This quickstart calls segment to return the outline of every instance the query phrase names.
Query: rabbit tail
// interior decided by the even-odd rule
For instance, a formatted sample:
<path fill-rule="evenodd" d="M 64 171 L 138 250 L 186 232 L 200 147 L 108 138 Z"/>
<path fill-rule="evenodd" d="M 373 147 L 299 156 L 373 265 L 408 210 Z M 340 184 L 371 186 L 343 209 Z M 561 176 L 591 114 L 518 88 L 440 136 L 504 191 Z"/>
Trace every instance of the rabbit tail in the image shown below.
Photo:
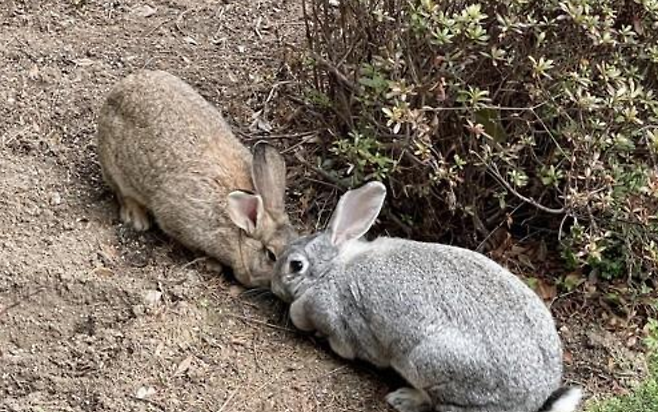
<path fill-rule="evenodd" d="M 577 387 L 561 387 L 552 393 L 538 412 L 573 412 L 577 409 L 582 397 L 582 390 Z"/>

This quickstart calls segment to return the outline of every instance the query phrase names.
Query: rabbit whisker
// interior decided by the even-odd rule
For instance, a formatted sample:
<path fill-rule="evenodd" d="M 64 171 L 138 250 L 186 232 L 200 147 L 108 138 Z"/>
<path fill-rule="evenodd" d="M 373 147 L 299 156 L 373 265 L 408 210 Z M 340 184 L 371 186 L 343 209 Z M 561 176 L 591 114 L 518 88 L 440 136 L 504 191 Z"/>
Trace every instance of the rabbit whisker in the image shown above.
<path fill-rule="evenodd" d="M 275 295 L 268 289 L 266 288 L 252 288 L 254 289 L 249 289 L 243 292 L 241 295 L 247 297 L 259 297 L 266 296 L 270 297 Z"/>

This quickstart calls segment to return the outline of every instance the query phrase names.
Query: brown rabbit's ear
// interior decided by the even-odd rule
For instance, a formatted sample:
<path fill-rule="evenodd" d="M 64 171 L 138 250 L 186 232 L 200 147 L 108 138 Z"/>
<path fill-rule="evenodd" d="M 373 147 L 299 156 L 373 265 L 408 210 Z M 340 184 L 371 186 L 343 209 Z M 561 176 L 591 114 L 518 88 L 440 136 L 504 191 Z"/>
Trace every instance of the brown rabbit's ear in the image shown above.
<path fill-rule="evenodd" d="M 247 232 L 250 235 L 254 233 L 257 227 L 259 219 L 262 217 L 263 211 L 263 205 L 261 197 L 258 195 L 254 195 L 239 191 L 235 191 L 228 194 L 227 209 L 229 216 L 235 225 Z"/>
<path fill-rule="evenodd" d="M 252 178 L 257 193 L 262 197 L 264 208 L 271 212 L 284 214 L 285 206 L 286 170 L 285 160 L 274 147 L 263 141 L 259 141 L 253 148 Z"/>

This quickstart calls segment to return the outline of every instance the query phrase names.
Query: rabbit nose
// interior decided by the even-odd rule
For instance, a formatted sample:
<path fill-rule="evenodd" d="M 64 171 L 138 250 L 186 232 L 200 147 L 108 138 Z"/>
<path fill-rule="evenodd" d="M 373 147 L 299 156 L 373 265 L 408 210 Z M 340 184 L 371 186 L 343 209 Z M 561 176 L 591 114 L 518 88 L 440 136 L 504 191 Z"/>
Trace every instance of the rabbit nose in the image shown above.
<path fill-rule="evenodd" d="M 278 282 L 273 281 L 271 284 L 271 289 L 274 294 L 279 297 L 280 297 L 281 292 L 281 288 Z"/>
<path fill-rule="evenodd" d="M 275 281 L 277 280 L 273 280 L 271 284 L 271 289 L 274 294 L 279 298 L 284 301 L 287 302 L 289 301 L 288 296 L 281 284 L 282 283 Z"/>

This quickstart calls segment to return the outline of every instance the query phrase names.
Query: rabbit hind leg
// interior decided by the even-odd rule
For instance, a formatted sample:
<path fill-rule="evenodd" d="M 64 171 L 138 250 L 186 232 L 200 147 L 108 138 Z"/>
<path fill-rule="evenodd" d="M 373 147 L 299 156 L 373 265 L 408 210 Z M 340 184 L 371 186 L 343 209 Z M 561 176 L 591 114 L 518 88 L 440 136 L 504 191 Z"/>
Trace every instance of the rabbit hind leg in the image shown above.
<path fill-rule="evenodd" d="M 125 224 L 133 227 L 136 231 L 140 232 L 148 230 L 151 226 L 151 222 L 149 216 L 148 211 L 144 205 L 136 200 L 134 196 L 128 195 L 132 190 L 123 180 L 120 173 L 111 166 L 101 165 L 101 172 L 104 180 L 114 193 L 119 204 L 119 213 L 121 221 Z"/>
<path fill-rule="evenodd" d="M 492 375 L 490 366 L 476 346 L 458 332 L 446 330 L 441 335 L 432 337 L 416 346 L 402 362 L 396 362 L 394 368 L 416 388 L 420 388 L 431 406 L 430 410 L 438 412 L 502 412 L 497 397 L 496 382 L 489 382 L 488 378 Z"/>

